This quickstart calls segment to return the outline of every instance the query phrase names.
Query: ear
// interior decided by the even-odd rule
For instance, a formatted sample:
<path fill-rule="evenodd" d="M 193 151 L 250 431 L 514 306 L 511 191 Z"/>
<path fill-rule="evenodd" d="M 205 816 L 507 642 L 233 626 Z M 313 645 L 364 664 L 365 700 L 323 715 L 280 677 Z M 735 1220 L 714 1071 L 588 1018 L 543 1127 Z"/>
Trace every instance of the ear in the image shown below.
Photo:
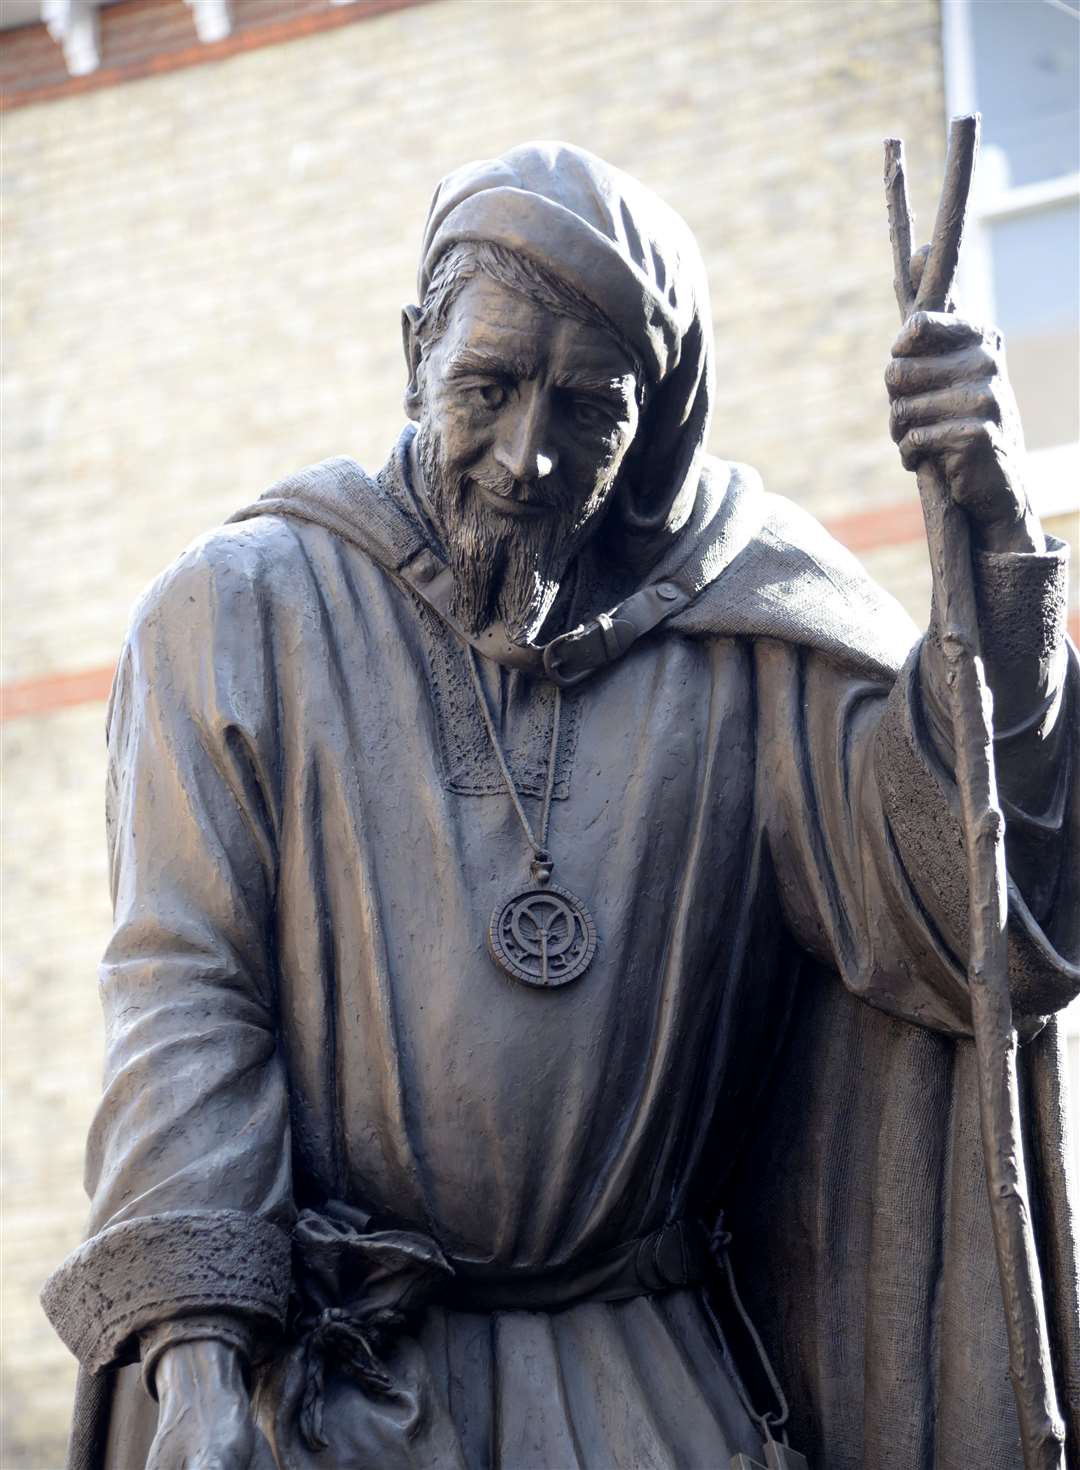
<path fill-rule="evenodd" d="M 406 305 L 402 310 L 402 339 L 408 377 L 404 400 L 405 411 L 410 419 L 417 420 L 421 417 L 423 398 L 419 371 L 422 355 L 418 332 L 418 327 L 422 314 L 420 308 L 414 305 Z"/>

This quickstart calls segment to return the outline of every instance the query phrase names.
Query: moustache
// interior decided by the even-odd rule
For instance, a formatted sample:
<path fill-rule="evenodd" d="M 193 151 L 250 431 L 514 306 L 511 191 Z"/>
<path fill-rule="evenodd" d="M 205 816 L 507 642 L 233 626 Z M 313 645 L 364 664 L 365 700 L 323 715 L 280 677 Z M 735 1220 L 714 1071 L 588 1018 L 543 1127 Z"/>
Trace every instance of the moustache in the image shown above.
<path fill-rule="evenodd" d="M 461 483 L 462 496 L 471 488 L 482 490 L 495 497 L 528 507 L 536 514 L 567 514 L 577 510 L 577 499 L 569 489 L 557 481 L 545 482 L 541 490 L 536 481 L 520 480 L 507 471 L 483 470 L 466 475 Z"/>
<path fill-rule="evenodd" d="M 552 603 L 575 547 L 580 504 L 561 476 L 545 476 L 541 482 L 519 479 L 494 460 L 481 455 L 472 465 L 456 465 L 447 459 L 437 432 L 422 424 L 418 451 L 421 470 L 438 518 L 454 580 L 453 612 L 470 632 L 476 632 L 500 617 L 513 641 L 522 642 L 535 633 Z M 500 511 L 492 500 L 496 495 L 543 505 L 545 514 Z"/>

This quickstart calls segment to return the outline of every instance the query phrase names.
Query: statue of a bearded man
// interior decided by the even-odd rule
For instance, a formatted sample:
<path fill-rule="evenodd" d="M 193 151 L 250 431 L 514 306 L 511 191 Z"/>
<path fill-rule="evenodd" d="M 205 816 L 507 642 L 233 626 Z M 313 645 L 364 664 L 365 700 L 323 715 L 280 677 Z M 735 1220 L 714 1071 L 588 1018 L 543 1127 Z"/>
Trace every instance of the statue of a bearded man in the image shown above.
<path fill-rule="evenodd" d="M 1010 1464 L 1017 1436 L 979 1145 L 966 979 L 967 898 L 940 653 L 805 512 L 765 492 L 752 471 L 705 455 L 715 372 L 705 270 L 687 226 L 651 192 L 580 148 L 535 143 L 451 174 L 437 190 L 422 246 L 418 304 L 403 313 L 408 424 L 378 475 L 336 458 L 284 481 L 173 562 L 136 608 L 110 703 L 109 835 L 116 928 L 102 966 L 108 1080 L 89 1143 L 90 1232 L 45 1288 L 51 1318 L 83 1365 L 72 1463 L 97 1470 L 362 1470 L 716 1470 L 734 1459 L 842 1470 Z M 1080 990 L 1075 757 L 1076 655 L 1064 636 L 1065 550 L 1044 537 L 1022 491 L 1022 448 L 998 339 L 954 315 L 916 314 L 900 334 L 887 375 L 895 436 L 909 468 L 932 456 L 968 513 L 1008 832 L 1012 981 L 1051 1337 L 1063 1365 L 1078 1361 L 1062 1137 L 1053 1130 L 1054 1013 Z"/>

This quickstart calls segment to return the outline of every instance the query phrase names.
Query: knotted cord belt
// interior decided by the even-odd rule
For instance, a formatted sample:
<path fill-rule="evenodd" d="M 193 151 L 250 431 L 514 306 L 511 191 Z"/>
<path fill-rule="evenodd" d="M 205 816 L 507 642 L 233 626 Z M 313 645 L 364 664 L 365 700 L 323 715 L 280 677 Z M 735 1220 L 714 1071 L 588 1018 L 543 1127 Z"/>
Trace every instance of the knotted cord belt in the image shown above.
<path fill-rule="evenodd" d="M 454 1309 L 472 1311 L 558 1311 L 583 1301 L 615 1301 L 683 1288 L 702 1281 L 708 1257 L 708 1244 L 703 1231 L 677 1221 L 641 1237 L 623 1243 L 600 1254 L 541 1269 L 504 1267 L 452 1257 L 453 1279 L 439 1284 L 437 1302 Z"/>
<path fill-rule="evenodd" d="M 467 1311 L 557 1311 L 583 1301 L 614 1301 L 682 1288 L 701 1281 L 709 1255 L 704 1230 L 677 1222 L 588 1258 L 541 1269 L 505 1267 L 475 1260 L 447 1257 L 431 1237 L 414 1231 L 372 1229 L 370 1216 L 338 1201 L 330 1201 L 321 1212 L 303 1211 L 294 1230 L 294 1281 L 296 1302 L 292 1318 L 292 1350 L 301 1356 L 304 1369 L 299 1431 L 311 1450 L 327 1447 L 323 1424 L 324 1383 L 328 1368 L 346 1373 L 377 1398 L 392 1394 L 393 1383 L 382 1358 L 419 1309 L 434 1304 Z"/>
<path fill-rule="evenodd" d="M 700 1223 L 675 1222 L 594 1255 L 544 1268 L 519 1268 L 445 1255 L 432 1238 L 418 1231 L 372 1229 L 369 1215 L 340 1201 L 329 1201 L 322 1212 L 303 1211 L 294 1230 L 294 1277 L 296 1304 L 292 1320 L 293 1351 L 301 1354 L 304 1374 L 299 1429 L 309 1448 L 317 1450 L 327 1447 L 323 1426 L 324 1383 L 328 1367 L 349 1375 L 375 1397 L 389 1397 L 395 1388 L 383 1358 L 411 1318 L 426 1306 L 438 1304 L 459 1312 L 560 1311 L 582 1302 L 611 1302 L 687 1288 L 703 1282 L 711 1255 L 724 1270 L 735 1305 L 751 1337 L 777 1401 L 779 1411 L 758 1415 L 738 1384 L 746 1409 L 771 1441 L 787 1420 L 787 1406 L 764 1347 L 735 1289 L 722 1219 L 710 1234 Z"/>

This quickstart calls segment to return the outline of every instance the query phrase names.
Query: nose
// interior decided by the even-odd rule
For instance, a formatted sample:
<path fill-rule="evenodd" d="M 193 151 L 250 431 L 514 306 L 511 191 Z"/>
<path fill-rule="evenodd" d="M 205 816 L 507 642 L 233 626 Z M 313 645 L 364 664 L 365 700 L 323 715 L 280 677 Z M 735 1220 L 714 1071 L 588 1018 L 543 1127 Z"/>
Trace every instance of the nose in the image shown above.
<path fill-rule="evenodd" d="M 501 415 L 493 452 L 496 462 L 518 481 L 539 481 L 552 474 L 557 464 L 557 454 L 551 441 L 550 427 L 551 421 L 550 409 L 543 392 L 534 385 L 525 385 Z"/>

